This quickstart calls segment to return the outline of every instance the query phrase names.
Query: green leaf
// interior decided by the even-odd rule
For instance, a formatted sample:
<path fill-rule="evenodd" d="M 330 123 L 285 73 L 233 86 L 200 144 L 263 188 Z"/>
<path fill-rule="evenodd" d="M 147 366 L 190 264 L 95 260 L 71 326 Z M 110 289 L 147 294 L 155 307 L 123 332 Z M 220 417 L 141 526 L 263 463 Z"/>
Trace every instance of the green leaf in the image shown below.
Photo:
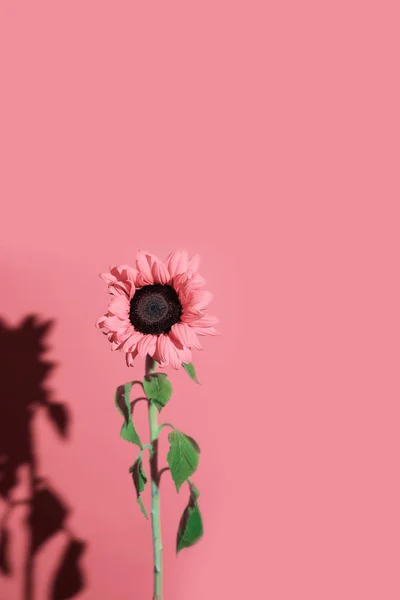
<path fill-rule="evenodd" d="M 142 461 L 141 453 L 134 464 L 130 467 L 129 471 L 132 475 L 133 482 L 136 490 L 137 496 L 137 501 L 139 504 L 142 512 L 148 520 L 148 516 L 146 510 L 140 495 L 144 491 L 147 481 L 147 477 L 145 473 Z"/>
<path fill-rule="evenodd" d="M 143 384 L 146 395 L 157 408 L 160 413 L 162 409 L 167 403 L 171 397 L 172 393 L 172 386 L 165 373 L 156 373 L 148 376 L 143 380 Z"/>
<path fill-rule="evenodd" d="M 140 507 L 142 514 L 146 517 L 144 518 L 148 519 L 148 515 L 146 509 L 140 496 L 137 499 L 137 501 Z"/>
<path fill-rule="evenodd" d="M 135 444 L 142 448 L 142 444 L 134 426 L 132 419 L 130 401 L 129 396 L 132 385 L 132 383 L 128 383 L 117 387 L 115 395 L 115 404 L 124 419 L 120 434 L 121 438 L 127 441 Z"/>
<path fill-rule="evenodd" d="M 115 404 L 118 410 L 127 423 L 129 421 L 130 409 L 130 404 L 129 397 L 130 391 L 132 387 L 132 383 L 130 382 L 123 385 L 118 386 L 115 395 Z"/>
<path fill-rule="evenodd" d="M 182 363 L 183 368 L 184 368 L 192 380 L 199 384 L 195 370 L 194 364 L 192 363 Z"/>
<path fill-rule="evenodd" d="M 135 444 L 141 448 L 141 442 L 139 437 L 136 431 L 132 421 L 128 422 L 130 423 L 124 423 L 121 429 L 120 435 L 122 439 Z"/>
<path fill-rule="evenodd" d="M 199 460 L 200 449 L 196 441 L 192 438 L 175 429 L 174 431 L 169 434 L 170 449 L 167 456 L 167 461 L 178 492 L 183 483 L 194 473 L 198 466 Z"/>
<path fill-rule="evenodd" d="M 176 548 L 178 553 L 183 549 L 193 546 L 198 541 L 199 541 L 203 534 L 203 526 L 202 519 L 197 500 L 200 494 L 196 487 L 192 484 L 190 484 L 190 496 L 189 501 L 180 521 L 177 538 L 177 544 Z"/>
<path fill-rule="evenodd" d="M 144 491 L 145 485 L 147 482 L 147 477 L 145 473 L 142 461 L 142 457 L 140 455 L 135 462 L 130 468 L 129 471 L 132 475 L 132 477 L 135 487 L 136 491 L 138 495 Z"/>

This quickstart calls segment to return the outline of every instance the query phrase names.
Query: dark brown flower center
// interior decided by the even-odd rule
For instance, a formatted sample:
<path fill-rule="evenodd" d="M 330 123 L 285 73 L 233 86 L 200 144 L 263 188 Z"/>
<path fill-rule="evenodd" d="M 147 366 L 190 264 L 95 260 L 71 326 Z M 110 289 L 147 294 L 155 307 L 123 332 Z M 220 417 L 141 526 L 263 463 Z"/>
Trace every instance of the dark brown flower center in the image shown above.
<path fill-rule="evenodd" d="M 177 293 L 174 288 L 168 285 L 156 284 L 145 286 L 136 291 L 130 303 L 130 321 L 136 330 L 146 334 L 153 334 L 158 335 L 164 333 L 168 333 L 173 325 L 179 321 L 182 313 L 182 306 Z"/>

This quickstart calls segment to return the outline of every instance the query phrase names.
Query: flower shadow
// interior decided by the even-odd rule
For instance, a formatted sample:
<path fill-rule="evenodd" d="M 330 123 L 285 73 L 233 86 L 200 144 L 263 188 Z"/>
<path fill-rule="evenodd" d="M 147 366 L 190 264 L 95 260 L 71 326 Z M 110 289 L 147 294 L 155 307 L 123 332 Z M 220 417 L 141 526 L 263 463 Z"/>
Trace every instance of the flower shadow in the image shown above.
<path fill-rule="evenodd" d="M 38 552 L 56 535 L 62 533 L 65 539 L 64 550 L 56 573 L 52 575 L 48 588 L 50 600 L 66 600 L 74 597 L 85 588 L 85 581 L 80 562 L 86 547 L 86 543 L 72 535 L 65 524 L 70 510 L 64 500 L 39 469 L 33 432 L 33 420 L 38 411 L 44 411 L 49 421 L 61 437 L 68 438 L 70 419 L 67 404 L 53 400 L 50 390 L 46 386 L 47 377 L 55 365 L 42 357 L 47 350 L 46 341 L 53 321 L 41 321 L 36 315 L 27 315 L 17 327 L 10 327 L 0 318 L 0 497 L 6 508 L 0 516 L 0 575 L 14 577 L 14 570 L 11 561 L 12 532 L 10 526 L 10 518 L 14 509 L 22 504 L 27 507 L 28 515 L 25 523 L 29 541 L 23 568 L 23 600 L 34 600 L 35 559 Z M 21 467 L 26 468 L 28 475 L 28 490 L 23 499 L 15 500 L 15 492 L 19 483 L 18 474 Z"/>

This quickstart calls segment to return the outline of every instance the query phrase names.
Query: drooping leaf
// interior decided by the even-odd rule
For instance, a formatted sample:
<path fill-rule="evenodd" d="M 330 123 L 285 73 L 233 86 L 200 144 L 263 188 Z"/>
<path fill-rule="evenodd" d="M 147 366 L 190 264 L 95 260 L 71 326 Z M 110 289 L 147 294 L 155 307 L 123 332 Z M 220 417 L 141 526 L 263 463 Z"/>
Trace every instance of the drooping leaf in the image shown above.
<path fill-rule="evenodd" d="M 199 384 L 195 370 L 194 364 L 192 363 L 182 363 L 182 365 L 185 370 L 188 374 L 192 380 Z"/>
<path fill-rule="evenodd" d="M 143 384 L 146 395 L 156 406 L 159 412 L 163 409 L 171 397 L 172 393 L 172 386 L 165 373 L 155 373 L 144 378 Z"/>
<path fill-rule="evenodd" d="M 196 441 L 192 438 L 175 429 L 169 435 L 170 449 L 167 456 L 167 461 L 178 492 L 183 483 L 194 473 L 198 466 L 199 460 L 200 449 Z"/>
<path fill-rule="evenodd" d="M 132 420 L 131 419 L 128 423 L 124 423 L 121 429 L 120 436 L 125 440 L 131 443 L 133 443 L 137 445 L 141 448 L 141 442 L 139 437 L 137 433 Z"/>
<path fill-rule="evenodd" d="M 202 519 L 197 500 L 200 494 L 196 487 L 192 484 L 190 484 L 190 495 L 188 504 L 181 518 L 178 530 L 176 550 L 178 554 L 183 549 L 194 545 L 203 536 L 203 526 Z"/>
<path fill-rule="evenodd" d="M 132 477 L 135 487 L 136 491 L 138 495 L 143 492 L 145 488 L 145 484 L 147 483 L 147 477 L 145 473 L 141 456 L 139 456 L 135 463 L 130 467 L 129 471 L 132 475 Z"/>
<path fill-rule="evenodd" d="M 7 576 L 11 575 L 12 571 L 9 560 L 9 553 L 10 537 L 9 530 L 4 526 L 0 532 L 0 571 L 2 574 Z"/>
<path fill-rule="evenodd" d="M 32 552 L 35 553 L 44 542 L 63 529 L 64 524 L 68 511 L 60 499 L 47 487 L 36 492 L 31 503 L 31 510 L 28 519 L 28 524 L 31 528 L 32 544 Z"/>
<path fill-rule="evenodd" d="M 85 549 L 85 544 L 78 540 L 72 539 L 66 548 L 52 585 L 51 594 L 51 600 L 67 600 L 77 595 L 84 587 L 84 579 L 82 570 L 79 563 L 82 555 Z"/>
<path fill-rule="evenodd" d="M 56 428 L 58 432 L 61 436 L 66 437 L 68 433 L 69 417 L 68 411 L 66 405 L 62 403 L 48 402 L 46 405 L 47 413 L 50 419 Z"/>
<path fill-rule="evenodd" d="M 129 471 L 132 475 L 133 482 L 135 487 L 137 496 L 137 500 L 140 506 L 142 512 L 148 520 L 148 515 L 140 495 L 144 491 L 147 481 L 147 477 L 144 470 L 141 454 L 130 468 Z"/>
<path fill-rule="evenodd" d="M 128 383 L 123 385 L 118 386 L 116 391 L 115 398 L 115 404 L 120 413 L 124 418 L 125 421 L 128 422 L 130 413 L 130 404 L 129 397 L 130 391 L 132 387 L 132 383 Z"/>
<path fill-rule="evenodd" d="M 201 514 L 199 508 L 197 501 L 192 508 L 190 505 L 186 509 L 182 517 L 178 532 L 177 541 L 177 553 L 179 553 L 182 549 L 190 547 L 200 540 L 203 534 L 203 527 Z"/>
<path fill-rule="evenodd" d="M 141 497 L 139 496 L 137 499 L 137 501 L 140 507 L 142 514 L 146 517 L 144 518 L 148 519 L 148 515 L 145 507 Z"/>
<path fill-rule="evenodd" d="M 135 444 L 142 448 L 142 445 L 138 433 L 137 433 L 132 420 L 131 409 L 129 396 L 132 385 L 132 383 L 128 383 L 118 387 L 115 394 L 115 404 L 124 419 L 124 422 L 121 429 L 120 436 L 127 441 Z"/>
<path fill-rule="evenodd" d="M 195 439 L 190 436 L 188 436 L 186 435 L 187 438 L 191 443 L 195 449 L 198 454 L 200 454 L 201 450 L 199 445 Z"/>

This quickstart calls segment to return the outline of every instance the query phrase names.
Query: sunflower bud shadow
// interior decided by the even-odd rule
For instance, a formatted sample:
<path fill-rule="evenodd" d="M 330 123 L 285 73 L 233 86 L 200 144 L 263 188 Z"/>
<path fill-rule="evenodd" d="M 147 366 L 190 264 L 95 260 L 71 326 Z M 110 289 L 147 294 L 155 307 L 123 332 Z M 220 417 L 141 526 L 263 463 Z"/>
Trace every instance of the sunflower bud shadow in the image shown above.
<path fill-rule="evenodd" d="M 0 497 L 6 506 L 0 519 L 0 574 L 11 578 L 16 570 L 11 563 L 12 532 L 10 526 L 10 518 L 14 509 L 22 503 L 28 506 L 26 523 L 29 541 L 23 571 L 23 600 L 34 600 L 35 557 L 38 551 L 56 535 L 63 533 L 65 537 L 64 550 L 56 573 L 51 575 L 48 588 L 51 600 L 66 600 L 74 597 L 84 589 L 85 581 L 80 562 L 86 546 L 84 542 L 76 538 L 67 527 L 66 522 L 70 511 L 63 499 L 44 476 L 40 473 L 33 434 L 33 421 L 38 411 L 43 411 L 51 424 L 62 438 L 68 438 L 70 423 L 69 409 L 64 402 L 55 401 L 46 386 L 46 379 L 56 364 L 46 360 L 43 356 L 47 349 L 46 340 L 53 321 L 40 322 L 37 317 L 29 315 L 16 327 L 10 327 L 0 318 Z M 28 471 L 28 494 L 23 500 L 14 500 L 14 493 L 18 485 L 18 472 L 22 466 Z"/>

